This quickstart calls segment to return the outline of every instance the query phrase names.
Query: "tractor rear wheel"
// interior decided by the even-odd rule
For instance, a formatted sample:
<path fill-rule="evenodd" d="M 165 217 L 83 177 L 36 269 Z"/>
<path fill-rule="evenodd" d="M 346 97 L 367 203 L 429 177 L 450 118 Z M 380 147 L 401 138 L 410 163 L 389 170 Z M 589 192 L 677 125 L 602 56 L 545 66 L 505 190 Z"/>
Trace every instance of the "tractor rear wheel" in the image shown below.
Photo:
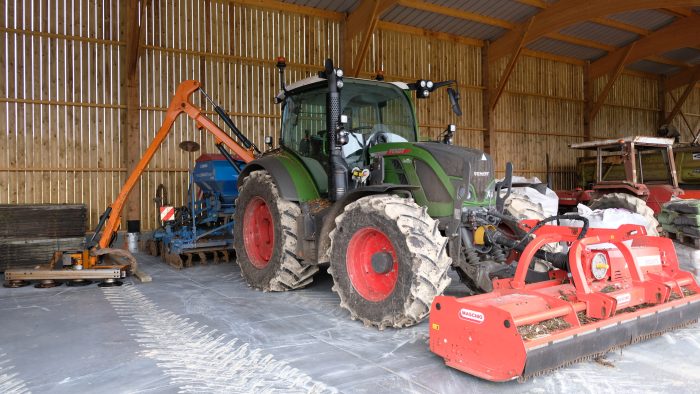
<path fill-rule="evenodd" d="M 631 212 L 639 214 L 645 218 L 647 223 L 646 226 L 647 234 L 649 235 L 658 236 L 659 221 L 655 218 L 653 210 L 647 205 L 645 201 L 635 196 L 625 193 L 610 193 L 592 201 L 588 206 L 592 209 L 596 209 L 619 208 L 627 210 Z"/>
<path fill-rule="evenodd" d="M 234 231 L 234 242 L 237 262 L 240 267 L 242 276 L 250 286 L 265 291 L 283 291 L 301 288 L 312 282 L 312 277 L 318 270 L 317 265 L 304 265 L 296 255 L 297 243 L 297 219 L 301 214 L 300 206 L 281 197 L 272 177 L 265 171 L 254 171 L 242 182 L 236 204 Z"/>
<path fill-rule="evenodd" d="M 334 281 L 333 290 L 339 295 L 342 307 L 350 311 L 352 319 L 361 319 L 366 326 L 375 326 L 381 329 L 388 327 L 403 327 L 413 325 L 424 319 L 428 314 L 434 297 L 441 294 L 450 282 L 447 272 L 452 262 L 446 251 L 447 239 L 440 234 L 437 221 L 431 218 L 424 207 L 418 206 L 413 200 L 387 195 L 375 195 L 362 198 L 346 206 L 343 213 L 336 218 L 336 228 L 331 232 L 330 261 L 329 271 Z"/>

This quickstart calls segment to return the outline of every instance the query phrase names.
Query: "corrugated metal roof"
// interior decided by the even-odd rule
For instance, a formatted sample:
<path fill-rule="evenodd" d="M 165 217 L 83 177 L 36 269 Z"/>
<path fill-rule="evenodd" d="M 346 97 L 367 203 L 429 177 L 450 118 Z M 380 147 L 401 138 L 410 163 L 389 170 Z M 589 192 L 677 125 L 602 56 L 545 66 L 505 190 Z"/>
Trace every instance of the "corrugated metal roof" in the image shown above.
<path fill-rule="evenodd" d="M 526 47 L 530 49 L 549 53 L 557 55 L 571 57 L 583 60 L 593 60 L 605 55 L 607 52 L 599 49 L 591 48 L 568 43 L 548 38 L 541 38 Z"/>
<path fill-rule="evenodd" d="M 385 21 L 422 28 L 429 30 L 436 31 L 484 40 L 492 40 L 497 38 L 505 32 L 505 29 L 498 27 L 470 21 L 420 10 L 397 6 L 386 13 L 381 19 Z"/>
<path fill-rule="evenodd" d="M 639 11 L 634 11 L 610 15 L 610 18 L 642 28 L 650 30 L 656 30 L 672 22 L 676 18 L 672 16 L 656 10 L 637 10 Z"/>
<path fill-rule="evenodd" d="M 627 66 L 628 69 L 639 71 L 657 74 L 666 74 L 676 72 L 681 69 L 678 67 L 659 63 L 647 60 L 641 60 Z"/>
<path fill-rule="evenodd" d="M 560 32 L 563 34 L 570 35 L 575 37 L 595 41 L 604 44 L 619 47 L 624 46 L 639 38 L 637 34 L 607 26 L 602 25 L 592 22 L 584 22 L 564 28 Z"/>
<path fill-rule="evenodd" d="M 359 4 L 361 0 L 281 0 L 282 2 L 305 6 L 336 12 L 352 12 Z"/>
<path fill-rule="evenodd" d="M 446 7 L 467 11 L 515 23 L 519 23 L 524 21 L 539 11 L 538 8 L 509 0 L 491 0 L 487 1 L 481 0 L 428 0 L 428 2 Z"/>
<path fill-rule="evenodd" d="M 662 54 L 661 56 L 674 60 L 685 62 L 691 64 L 696 64 L 700 63 L 700 50 L 695 48 L 680 48 Z"/>

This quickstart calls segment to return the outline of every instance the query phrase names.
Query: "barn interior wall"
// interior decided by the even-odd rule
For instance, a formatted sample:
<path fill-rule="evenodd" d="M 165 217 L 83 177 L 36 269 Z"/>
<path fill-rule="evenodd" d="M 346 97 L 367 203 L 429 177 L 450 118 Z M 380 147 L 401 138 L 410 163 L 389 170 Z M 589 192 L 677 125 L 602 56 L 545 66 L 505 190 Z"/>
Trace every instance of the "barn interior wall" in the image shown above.
<path fill-rule="evenodd" d="M 126 177 L 124 120 L 126 110 L 123 80 L 125 49 L 123 1 L 77 0 L 70 5 L 34 0 L 5 0 L 0 2 L 0 108 L 0 203 L 87 203 L 92 228 L 103 210 L 116 197 Z M 278 138 L 280 109 L 271 101 L 280 86 L 274 59 L 281 54 L 287 58 L 287 82 L 297 80 L 319 72 L 325 58 L 341 59 L 343 17 L 258 7 L 249 2 L 206 0 L 152 1 L 145 14 L 139 64 L 140 151 L 144 151 L 158 130 L 177 84 L 186 79 L 200 79 L 205 90 L 229 111 L 239 128 L 261 147 L 266 134 Z M 547 154 L 555 187 L 572 187 L 576 154 L 567 149 L 567 144 L 583 141 L 583 65 L 541 56 L 520 57 L 494 112 L 496 166 L 501 175 L 506 161 L 513 161 L 517 174 L 545 179 Z M 483 142 L 481 49 L 479 45 L 419 31 L 381 28 L 374 33 L 360 76 L 373 77 L 381 68 L 387 80 L 414 81 L 421 78 L 459 81 L 463 117 L 452 114 L 446 93 L 438 91 L 429 99 L 416 102 L 422 137 L 435 139 L 448 123 L 457 123 L 456 144 L 482 149 Z M 621 75 L 591 126 L 593 139 L 654 132 L 659 117 L 658 80 L 634 73 Z M 171 205 L 182 205 L 187 187 L 187 172 L 195 157 L 177 148 L 183 139 L 200 142 L 203 152 L 215 152 L 212 137 L 196 129 L 191 119 L 181 118 L 141 179 L 141 219 L 144 229 L 157 226 L 154 194 L 159 183 L 167 187 Z M 692 129 L 700 125 L 700 89 L 694 89 L 682 110 Z M 673 120 L 687 142 L 691 137 L 688 124 L 679 116 Z M 206 108 L 213 120 L 212 107 L 193 96 L 193 102 Z M 594 94 L 599 94 L 606 80 L 593 81 Z M 666 95 L 666 108 L 674 107 L 670 95 Z M 499 62 L 492 71 L 504 69 Z M 683 89 L 673 92 L 677 98 Z"/>

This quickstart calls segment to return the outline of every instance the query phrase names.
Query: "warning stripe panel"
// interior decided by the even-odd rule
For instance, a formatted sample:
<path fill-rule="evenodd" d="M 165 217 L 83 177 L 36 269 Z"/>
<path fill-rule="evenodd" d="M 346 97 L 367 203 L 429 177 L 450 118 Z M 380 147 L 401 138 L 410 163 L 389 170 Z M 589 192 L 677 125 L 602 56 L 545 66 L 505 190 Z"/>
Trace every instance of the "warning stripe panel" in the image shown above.
<path fill-rule="evenodd" d="M 163 221 L 169 221 L 174 220 L 175 211 L 173 206 L 161 206 L 160 209 L 160 220 Z"/>

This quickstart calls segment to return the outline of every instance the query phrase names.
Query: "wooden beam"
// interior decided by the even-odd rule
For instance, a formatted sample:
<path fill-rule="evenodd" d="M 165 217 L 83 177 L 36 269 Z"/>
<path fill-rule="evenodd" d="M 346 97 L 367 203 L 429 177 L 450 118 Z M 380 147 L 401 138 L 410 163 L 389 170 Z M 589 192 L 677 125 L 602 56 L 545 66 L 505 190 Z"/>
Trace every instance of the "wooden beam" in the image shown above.
<path fill-rule="evenodd" d="M 628 56 L 631 51 L 635 45 L 634 41 L 632 44 L 628 45 L 624 55 L 620 60 L 617 65 L 613 73 L 609 74 L 609 78 L 605 86 L 596 100 L 591 109 L 590 116 L 591 122 L 595 117 L 607 98 L 615 82 L 619 77 L 624 68 Z M 591 80 L 593 79 L 589 74 L 588 79 Z"/>
<path fill-rule="evenodd" d="M 497 39 L 491 46 L 490 59 L 492 63 L 505 56 L 514 53 L 517 47 L 527 45 L 550 33 L 556 32 L 567 26 L 611 14 L 642 9 L 653 9 L 658 8 L 660 4 L 671 7 L 694 6 L 700 5 L 700 0 L 588 0 L 583 7 L 580 0 L 560 0 L 532 17 L 528 21 L 521 23 L 521 27 L 529 23 L 532 25 L 524 39 L 520 34 L 521 29 L 517 28 Z"/>
<path fill-rule="evenodd" d="M 482 40 L 451 34 L 440 32 L 394 23 L 379 20 L 377 28 L 383 30 L 392 31 L 414 35 L 434 38 L 445 41 L 449 41 L 471 46 L 482 47 L 486 43 Z"/>
<path fill-rule="evenodd" d="M 345 24 L 344 35 L 343 68 L 350 73 L 347 74 L 356 78 L 359 74 L 370 45 L 372 37 L 377 27 L 381 15 L 396 4 L 398 0 L 363 0 L 361 4 L 347 17 Z M 352 43 L 359 34 L 362 38 L 357 53 L 353 57 L 352 48 Z"/>
<path fill-rule="evenodd" d="M 667 116 L 664 122 L 666 124 L 670 124 L 678 113 L 680 112 L 682 106 L 685 102 L 695 87 L 696 82 L 700 79 L 700 71 L 696 70 L 692 78 L 675 104 L 673 109 Z"/>
<path fill-rule="evenodd" d="M 301 14 L 314 16 L 339 21 L 345 20 L 345 14 L 343 13 L 335 12 L 312 7 L 299 5 L 273 0 L 229 0 L 230 3 L 280 11 L 291 12 Z"/>
<path fill-rule="evenodd" d="M 511 74 L 520 55 L 524 45 L 524 40 L 531 26 L 532 20 L 531 18 L 529 23 L 521 27 L 520 38 L 515 47 L 511 57 L 508 62 L 502 76 L 498 82 L 498 84 L 490 98 L 490 107 L 492 111 L 497 104 Z M 489 57 L 489 63 L 491 60 Z"/>
<path fill-rule="evenodd" d="M 653 55 L 673 49 L 700 44 L 700 15 L 697 15 L 679 20 L 653 33 L 634 42 L 634 50 L 627 55 L 626 65 Z M 631 44 L 626 47 L 620 48 L 615 51 L 592 63 L 591 68 L 591 77 L 596 78 L 609 73 L 617 66 L 621 58 L 627 54 L 627 49 Z"/>
<path fill-rule="evenodd" d="M 695 137 L 695 134 L 692 127 L 689 122 L 682 110 L 677 111 L 693 136 Z M 669 95 L 675 106 L 677 103 L 677 101 L 673 93 L 674 92 L 669 92 Z M 665 115 L 664 118 L 665 120 Z"/>
<path fill-rule="evenodd" d="M 399 0 L 398 4 L 405 7 L 453 17 L 508 29 L 512 29 L 516 27 L 516 24 L 508 21 L 487 16 L 477 13 L 471 12 L 449 7 L 442 6 L 435 4 L 426 2 L 422 0 Z"/>
<path fill-rule="evenodd" d="M 549 38 L 581 46 L 599 49 L 603 50 L 607 52 L 611 52 L 617 49 L 617 47 L 601 43 L 596 41 L 579 38 L 572 36 L 559 33 L 550 33 L 545 36 Z"/>
<path fill-rule="evenodd" d="M 621 22 L 610 18 L 600 17 L 598 18 L 594 18 L 590 21 L 592 22 L 609 27 L 616 28 L 616 29 L 631 32 L 637 34 L 641 36 L 646 36 L 652 33 L 654 31 L 646 29 L 633 25 Z"/>
<path fill-rule="evenodd" d="M 666 92 L 665 85 L 666 77 L 662 76 L 657 82 L 657 98 L 659 110 L 658 118 L 657 123 L 657 129 L 661 127 L 666 116 Z"/>
<path fill-rule="evenodd" d="M 122 139 L 124 146 L 127 172 L 131 173 L 135 168 L 141 156 L 140 141 L 139 91 L 138 66 L 140 51 L 144 37 L 143 27 L 145 23 L 146 8 L 148 0 L 129 0 L 123 3 L 125 8 L 124 36 L 126 41 L 124 82 L 126 108 L 124 122 L 125 138 Z M 140 220 L 141 205 L 140 187 L 137 183 L 128 197 L 124 209 L 123 217 L 127 220 Z"/>
<path fill-rule="evenodd" d="M 494 111 L 490 104 L 491 86 L 489 65 L 488 58 L 488 44 L 481 48 L 481 85 L 485 87 L 482 91 L 482 126 L 484 130 L 482 136 L 483 151 L 491 155 L 494 162 L 496 161 L 497 150 L 491 148 L 495 147 L 495 140 L 496 134 L 494 130 Z"/>
<path fill-rule="evenodd" d="M 664 87 L 665 91 L 669 92 L 683 86 L 690 84 L 700 70 L 700 65 L 695 65 L 697 66 L 689 67 L 677 73 L 671 75 L 666 78 L 664 82 Z"/>
<path fill-rule="evenodd" d="M 662 8 L 658 10 L 669 15 L 677 17 L 687 17 L 692 15 L 693 11 L 689 9 L 685 8 L 676 7 L 673 7 L 669 8 Z"/>
<path fill-rule="evenodd" d="M 662 56 L 656 55 L 652 55 L 647 57 L 646 56 L 645 60 L 653 61 L 654 62 L 673 66 L 678 67 L 682 67 L 684 68 L 689 66 L 689 64 L 684 62 L 671 59 Z"/>
<path fill-rule="evenodd" d="M 645 36 L 651 33 L 652 31 L 633 25 L 629 24 L 613 19 L 606 17 L 599 17 L 589 20 L 592 22 L 602 25 L 615 28 L 621 30 L 631 32 L 637 34 L 641 36 Z M 515 0 L 519 3 L 528 5 L 542 9 L 546 8 L 550 5 L 542 0 Z"/>
<path fill-rule="evenodd" d="M 593 86 L 590 79 L 590 75 L 589 71 L 590 66 L 590 62 L 587 62 L 584 67 L 583 84 L 584 106 L 583 120 L 584 134 L 584 141 L 590 141 L 592 134 L 592 124 L 591 111 L 593 102 Z"/>

